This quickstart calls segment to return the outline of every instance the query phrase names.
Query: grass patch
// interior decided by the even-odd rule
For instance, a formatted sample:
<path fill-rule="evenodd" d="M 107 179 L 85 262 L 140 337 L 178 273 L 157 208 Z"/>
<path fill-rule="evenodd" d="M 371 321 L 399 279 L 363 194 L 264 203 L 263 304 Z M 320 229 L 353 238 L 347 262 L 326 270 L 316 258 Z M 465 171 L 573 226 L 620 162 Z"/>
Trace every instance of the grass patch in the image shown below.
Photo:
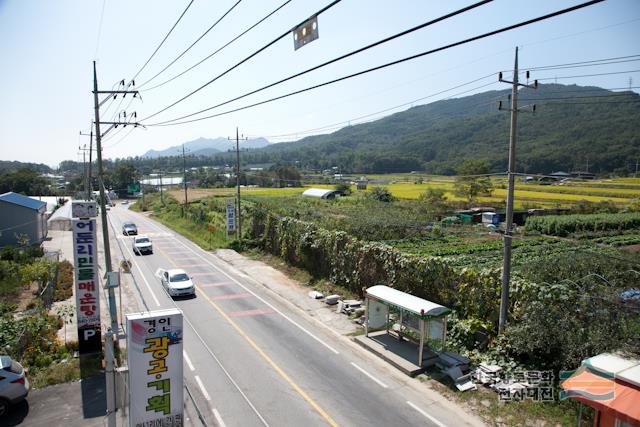
<path fill-rule="evenodd" d="M 37 389 L 57 384 L 66 383 L 84 378 L 94 376 L 102 371 L 102 360 L 100 355 L 88 357 L 82 361 L 82 370 L 79 358 L 68 358 L 57 363 L 52 364 L 46 368 L 39 369 L 34 371 L 30 371 L 27 373 L 31 386 Z"/>

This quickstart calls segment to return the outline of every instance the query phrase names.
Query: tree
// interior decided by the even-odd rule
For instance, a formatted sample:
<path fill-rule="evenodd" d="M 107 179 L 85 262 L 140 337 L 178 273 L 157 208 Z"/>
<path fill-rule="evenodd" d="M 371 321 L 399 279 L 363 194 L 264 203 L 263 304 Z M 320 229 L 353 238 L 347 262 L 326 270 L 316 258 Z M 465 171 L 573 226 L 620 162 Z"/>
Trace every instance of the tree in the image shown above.
<path fill-rule="evenodd" d="M 427 212 L 433 214 L 438 214 L 443 213 L 448 210 L 447 197 L 444 190 L 440 188 L 428 187 L 426 191 L 420 194 L 419 199 L 422 208 Z"/>
<path fill-rule="evenodd" d="M 335 190 L 342 192 L 340 193 L 346 196 L 351 195 L 352 192 L 350 184 L 343 182 L 339 183 L 335 185 Z"/>
<path fill-rule="evenodd" d="M 0 174 L 0 194 L 12 191 L 17 193 L 21 193 L 27 195 L 48 195 L 49 193 L 46 180 L 40 176 L 38 172 L 32 169 L 26 168 Z"/>
<path fill-rule="evenodd" d="M 464 197 L 470 202 L 480 195 L 485 195 L 490 196 L 493 186 L 489 177 L 479 175 L 485 175 L 490 173 L 490 166 L 486 160 L 474 159 L 467 159 L 456 170 L 458 176 L 455 183 L 455 193 L 460 196 Z"/>
<path fill-rule="evenodd" d="M 395 200 L 395 197 L 391 193 L 386 187 L 374 187 L 367 195 L 368 198 L 374 200 L 382 202 L 391 202 Z"/>

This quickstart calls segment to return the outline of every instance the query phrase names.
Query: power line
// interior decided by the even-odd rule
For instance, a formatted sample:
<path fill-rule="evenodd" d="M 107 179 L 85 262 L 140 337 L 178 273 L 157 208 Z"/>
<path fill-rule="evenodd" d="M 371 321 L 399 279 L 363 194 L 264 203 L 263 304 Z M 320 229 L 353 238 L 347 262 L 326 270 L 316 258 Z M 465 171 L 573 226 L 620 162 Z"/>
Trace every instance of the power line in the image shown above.
<path fill-rule="evenodd" d="M 290 30 L 287 31 L 259 49 L 233 66 L 201 86 L 168 106 L 153 114 L 144 118 L 141 122 L 157 115 L 178 104 L 209 85 L 255 56 L 268 48 L 289 34 Z M 335 0 L 314 14 L 314 16 L 318 16 L 343 0 Z"/>
<path fill-rule="evenodd" d="M 539 78 L 536 80 L 541 81 L 547 80 L 564 79 L 572 78 L 591 77 L 611 75 L 631 73 L 640 72 L 640 68 L 636 70 L 632 70 L 615 72 L 600 73 L 592 74 L 579 75 L 567 76 L 562 76 L 543 78 Z"/>
<path fill-rule="evenodd" d="M 271 12 L 248 28 L 228 42 L 200 61 L 188 68 L 182 72 L 167 80 L 157 85 L 151 87 L 144 90 L 146 92 L 160 87 L 180 77 L 201 64 L 215 55 L 227 47 L 257 26 L 277 12 L 293 0 L 287 0 Z"/>
<path fill-rule="evenodd" d="M 104 14 L 106 0 L 103 0 L 101 12 L 99 21 L 97 38 L 96 41 L 96 48 L 94 54 L 94 58 L 98 59 L 97 58 L 100 43 Z"/>
<path fill-rule="evenodd" d="M 301 134 L 312 133 L 317 131 L 326 130 L 348 124 L 350 124 L 355 121 L 370 117 L 412 104 L 416 102 L 421 101 L 428 98 L 433 97 L 452 90 L 468 85 L 495 75 L 495 73 L 491 73 L 491 74 L 438 92 L 436 93 L 425 96 L 391 107 L 368 114 L 322 127 L 284 134 L 279 135 L 263 136 L 266 138 L 276 138 L 288 136 L 293 136 Z M 470 92 L 492 85 L 499 83 L 494 81 L 489 83 L 469 89 L 465 91 L 454 94 L 440 100 L 448 99 L 466 93 Z M 361 122 L 356 124 L 361 124 Z"/>
<path fill-rule="evenodd" d="M 165 71 L 172 65 L 176 62 L 184 55 L 193 47 L 207 34 L 220 22 L 243 0 L 237 0 L 231 7 L 202 34 L 186 49 L 181 53 L 172 61 L 160 71 L 152 77 L 137 87 L 141 88 L 153 80 Z"/>
<path fill-rule="evenodd" d="M 177 125 L 189 123 L 207 119 L 239 111 L 261 105 L 305 92 L 375 71 L 445 50 L 468 43 L 534 23 L 564 14 L 602 2 L 603 0 L 593 0 L 588 2 L 535 18 L 496 30 L 436 48 L 394 61 L 351 74 L 279 96 L 224 112 L 194 119 L 176 122 L 179 118 L 147 125 L 150 126 L 164 126 Z M 154 115 L 156 115 L 170 107 L 167 107 Z M 154 116 L 150 116 L 143 120 Z"/>
<path fill-rule="evenodd" d="M 600 95 L 573 96 L 563 97 L 552 97 L 544 98 L 546 97 L 534 98 L 523 98 L 519 100 L 523 101 L 537 101 L 558 100 L 562 100 L 585 99 L 603 98 L 622 97 L 632 97 L 635 95 L 631 93 L 612 93 L 614 94 Z M 639 94 L 634 94 L 637 96 Z"/>
<path fill-rule="evenodd" d="M 338 128 L 344 125 L 352 125 L 352 122 L 370 117 L 412 104 L 467 85 L 495 75 L 495 73 L 490 74 L 445 90 L 390 107 L 365 115 L 324 126 L 306 130 L 276 135 L 267 135 L 262 137 L 269 138 L 278 138 L 302 135 L 310 133 Z M 582 89 L 580 90 L 545 91 L 545 94 L 563 93 L 572 92 L 589 92 L 605 90 L 623 90 L 639 88 L 635 86 L 633 87 L 599 88 L 595 90 Z M 452 95 L 442 99 L 447 99 L 498 83 L 496 81 L 488 84 L 476 87 L 472 89 Z M 585 61 L 578 63 L 572 63 L 575 64 L 595 62 L 593 61 Z M 619 58 L 608 58 L 600 61 Z M 628 58 L 633 56 L 627 56 L 622 58 Z M 561 66 L 569 64 L 558 64 Z M 356 124 L 365 123 L 366 122 L 360 122 Z M 541 67 L 539 67 L 529 69 L 536 69 Z"/>
<path fill-rule="evenodd" d="M 158 46 L 144 64 L 133 77 L 131 80 L 133 81 L 143 70 L 148 64 L 158 51 L 178 24 L 191 6 L 195 0 L 190 0 L 189 4 L 186 7 L 178 19 L 174 24 Z"/>
<path fill-rule="evenodd" d="M 535 71 L 539 70 L 554 69 L 571 68 L 585 66 L 606 65 L 614 63 L 618 63 L 631 62 L 640 60 L 640 55 L 628 55 L 630 56 L 625 56 L 585 61 L 569 63 L 551 65 L 534 67 L 523 67 L 523 70 Z M 521 71 L 522 74 L 527 71 Z M 508 71 L 507 69 L 502 71 Z M 636 59 L 629 59 L 634 58 Z"/>
<path fill-rule="evenodd" d="M 434 19 L 414 27 L 378 41 L 320 64 L 267 85 L 255 90 L 246 93 L 240 96 L 208 108 L 171 120 L 169 121 L 175 121 L 190 117 L 232 102 L 262 91 L 280 84 L 347 58 L 393 40 L 434 24 L 445 20 L 473 9 L 486 4 L 494 0 L 484 0 Z M 142 120 L 150 118 L 164 111 L 174 105 L 175 103 L 170 106 Z M 225 74 L 226 72 L 215 78 L 216 79 Z M 205 87 L 206 85 L 198 89 L 199 90 Z M 192 92 L 189 96 L 196 92 Z"/>

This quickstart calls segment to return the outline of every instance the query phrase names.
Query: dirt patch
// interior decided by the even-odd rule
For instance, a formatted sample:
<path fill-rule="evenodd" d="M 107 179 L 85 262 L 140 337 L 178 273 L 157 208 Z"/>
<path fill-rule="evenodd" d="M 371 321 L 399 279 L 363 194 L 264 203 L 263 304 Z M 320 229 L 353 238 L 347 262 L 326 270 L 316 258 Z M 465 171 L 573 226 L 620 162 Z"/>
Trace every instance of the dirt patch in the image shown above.
<path fill-rule="evenodd" d="M 37 294 L 38 288 L 37 283 L 33 283 L 28 286 L 25 286 L 20 293 L 16 298 L 15 302 L 17 306 L 17 311 L 20 312 L 24 311 L 29 308 L 29 304 L 34 300 L 34 296 Z"/>
<path fill-rule="evenodd" d="M 624 250 L 633 253 L 639 253 L 640 251 L 640 244 L 636 245 L 630 245 L 623 247 Z"/>

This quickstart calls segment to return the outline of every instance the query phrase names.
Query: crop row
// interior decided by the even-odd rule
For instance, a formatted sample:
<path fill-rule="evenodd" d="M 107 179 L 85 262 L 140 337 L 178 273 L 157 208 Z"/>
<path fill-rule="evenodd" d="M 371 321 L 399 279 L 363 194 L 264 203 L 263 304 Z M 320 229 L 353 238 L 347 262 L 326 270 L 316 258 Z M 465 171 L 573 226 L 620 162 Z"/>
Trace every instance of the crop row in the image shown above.
<path fill-rule="evenodd" d="M 563 215 L 540 216 L 528 218 L 525 227 L 528 232 L 538 232 L 549 235 L 562 236 L 566 236 L 572 233 L 595 231 L 604 231 L 615 230 L 620 231 L 640 228 L 640 213 L 619 213 L 615 214 L 585 214 Z"/>

